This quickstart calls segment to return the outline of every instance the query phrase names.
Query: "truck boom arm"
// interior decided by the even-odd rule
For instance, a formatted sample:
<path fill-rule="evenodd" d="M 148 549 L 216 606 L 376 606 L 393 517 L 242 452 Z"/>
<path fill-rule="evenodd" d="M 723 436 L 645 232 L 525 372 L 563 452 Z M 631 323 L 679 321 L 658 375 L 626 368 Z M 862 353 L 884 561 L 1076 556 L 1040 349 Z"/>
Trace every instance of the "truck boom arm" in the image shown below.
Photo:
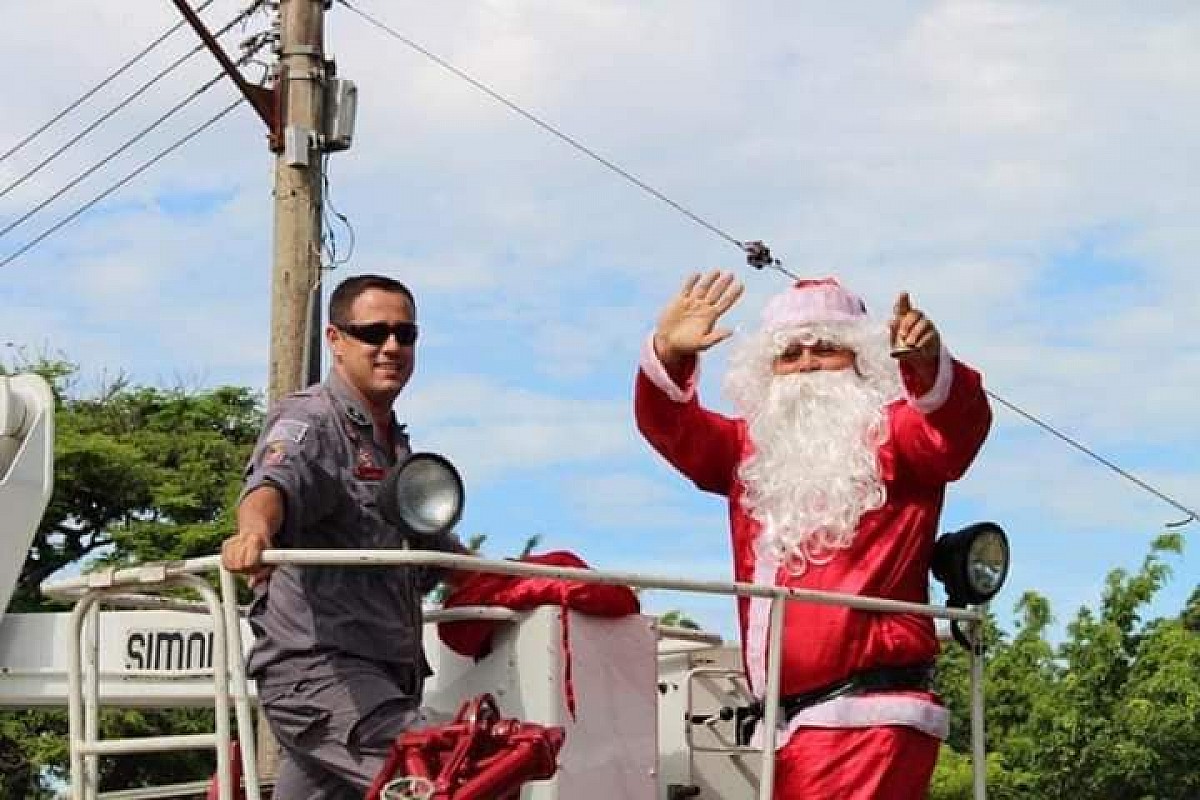
<path fill-rule="evenodd" d="M 38 375 L 0 376 L 0 618 L 6 608 L 15 589 L 30 546 L 50 499 L 53 486 L 54 395 L 46 381 Z"/>

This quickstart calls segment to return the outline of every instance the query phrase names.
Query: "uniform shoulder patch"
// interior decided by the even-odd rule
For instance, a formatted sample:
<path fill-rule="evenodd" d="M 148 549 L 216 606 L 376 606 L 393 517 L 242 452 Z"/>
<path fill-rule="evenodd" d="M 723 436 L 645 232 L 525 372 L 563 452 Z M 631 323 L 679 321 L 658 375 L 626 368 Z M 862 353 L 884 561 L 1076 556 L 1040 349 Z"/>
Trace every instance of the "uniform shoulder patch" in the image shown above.
<path fill-rule="evenodd" d="M 291 419 L 279 419 L 273 425 L 265 438 L 267 442 L 274 442 L 289 441 L 298 444 L 302 442 L 310 427 L 309 423 Z"/>
<path fill-rule="evenodd" d="M 276 467 L 282 465 L 287 458 L 287 453 L 286 444 L 282 441 L 274 441 L 265 446 L 262 458 L 262 462 L 265 467 Z"/>

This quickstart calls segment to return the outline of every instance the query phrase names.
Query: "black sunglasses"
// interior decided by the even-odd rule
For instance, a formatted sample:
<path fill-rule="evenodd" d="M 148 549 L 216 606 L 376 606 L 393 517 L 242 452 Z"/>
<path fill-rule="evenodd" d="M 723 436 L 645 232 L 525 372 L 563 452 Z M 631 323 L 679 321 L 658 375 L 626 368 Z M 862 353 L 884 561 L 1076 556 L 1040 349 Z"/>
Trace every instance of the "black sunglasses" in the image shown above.
<path fill-rule="evenodd" d="M 384 322 L 375 322 L 371 323 L 354 323 L 336 324 L 335 327 L 356 339 L 372 346 L 382 346 L 390 336 L 394 335 L 399 345 L 404 346 L 411 346 L 416 342 L 418 335 L 417 323 L 409 322 L 388 323 Z"/>

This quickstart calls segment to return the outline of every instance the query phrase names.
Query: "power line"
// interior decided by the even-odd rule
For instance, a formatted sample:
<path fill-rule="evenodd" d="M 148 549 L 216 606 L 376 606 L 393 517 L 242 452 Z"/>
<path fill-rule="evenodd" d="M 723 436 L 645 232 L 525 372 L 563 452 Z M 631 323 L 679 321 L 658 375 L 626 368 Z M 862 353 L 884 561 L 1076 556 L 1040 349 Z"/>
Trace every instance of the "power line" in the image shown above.
<path fill-rule="evenodd" d="M 575 149 L 613 171 L 644 191 L 670 206 L 701 226 L 747 253 L 749 262 L 756 267 L 770 266 L 791 277 L 796 277 L 770 256 L 769 250 L 760 242 L 742 242 L 689 210 L 611 161 L 601 156 L 572 137 L 528 111 L 438 55 L 351 4 L 348 0 L 338 0 L 339 3 L 378 29 L 388 34 L 410 48 Z M 1111 461 L 1101 456 L 1052 426 L 988 389 L 987 394 L 998 402 L 1054 436 L 1087 455 L 1110 470 L 1189 516 L 1178 526 L 1200 518 L 1200 514 Z"/>
<path fill-rule="evenodd" d="M 1179 523 L 1173 523 L 1172 528 L 1191 522 L 1199 516 L 1197 512 L 1110 460 L 1092 450 L 1085 445 L 990 390 L 985 390 L 989 397 L 1025 419 L 1106 467 L 1111 471 L 1180 511 L 1188 515 L 1187 519 Z"/>
<path fill-rule="evenodd" d="M 0 230 L 0 239 L 36 214 L 139 141 L 172 116 L 181 110 L 225 77 L 222 71 L 182 100 L 115 150 L 111 152 L 101 160 L 80 174 L 52 195 Z"/>
<path fill-rule="evenodd" d="M 794 280 L 798 277 L 786 270 L 778 260 L 770 258 L 769 252 L 761 242 L 743 242 L 671 198 L 606 157 L 602 156 L 573 137 L 514 102 L 440 56 L 353 5 L 347 0 L 337 0 L 347 9 L 378 29 L 390 35 L 405 45 L 539 127 L 581 153 L 604 166 L 648 194 L 671 207 L 698 225 L 748 254 L 761 254 L 765 252 L 767 260 L 760 263 L 751 262 L 756 266 L 771 266 Z"/>
<path fill-rule="evenodd" d="M 239 97 L 224 109 L 140 166 L 113 185 L 83 205 L 16 251 L 0 261 L 0 268 L 4 267 L 80 216 L 94 206 L 127 184 L 143 172 L 174 151 L 226 116 L 246 99 Z"/>
<path fill-rule="evenodd" d="M 204 46 L 200 45 L 184 55 L 160 72 L 117 105 L 112 108 L 51 154 L 0 191 L 0 199 L 19 186 L 88 135 L 94 130 L 151 88 L 157 82 L 201 50 Z"/>
<path fill-rule="evenodd" d="M 170 64 L 112 108 L 32 168 L 0 190 L 1 199 L 49 164 L 151 88 L 159 81 L 199 52 L 204 49 L 204 45 L 200 44 Z M 219 31 L 215 35 L 219 37 L 253 13 L 255 8 L 251 7 L 241 12 Z"/>
<path fill-rule="evenodd" d="M 44 124 L 23 139 L 0 156 L 0 163 L 20 150 L 110 83 L 148 54 L 185 24 L 183 20 L 174 25 L 94 87 L 86 92 Z M 206 0 L 201 6 L 197 8 L 197 12 L 201 12 L 215 0 Z"/>

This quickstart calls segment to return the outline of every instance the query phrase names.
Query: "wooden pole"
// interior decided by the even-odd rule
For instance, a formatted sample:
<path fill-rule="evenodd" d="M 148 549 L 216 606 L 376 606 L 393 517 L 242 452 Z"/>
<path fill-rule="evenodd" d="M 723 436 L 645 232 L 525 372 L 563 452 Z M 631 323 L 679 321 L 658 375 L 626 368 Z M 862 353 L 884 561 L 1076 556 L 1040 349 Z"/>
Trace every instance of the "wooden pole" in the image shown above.
<path fill-rule="evenodd" d="M 275 171 L 275 207 L 274 252 L 271 285 L 270 361 L 268 381 L 268 403 L 305 386 L 310 374 L 309 358 L 319 358 L 319 334 L 310 320 L 320 318 L 321 188 L 321 153 L 317 140 L 322 124 L 325 71 L 323 26 L 325 6 L 323 0 L 281 0 L 281 26 L 279 86 L 283 107 L 282 134 L 284 146 L 277 156 Z"/>

